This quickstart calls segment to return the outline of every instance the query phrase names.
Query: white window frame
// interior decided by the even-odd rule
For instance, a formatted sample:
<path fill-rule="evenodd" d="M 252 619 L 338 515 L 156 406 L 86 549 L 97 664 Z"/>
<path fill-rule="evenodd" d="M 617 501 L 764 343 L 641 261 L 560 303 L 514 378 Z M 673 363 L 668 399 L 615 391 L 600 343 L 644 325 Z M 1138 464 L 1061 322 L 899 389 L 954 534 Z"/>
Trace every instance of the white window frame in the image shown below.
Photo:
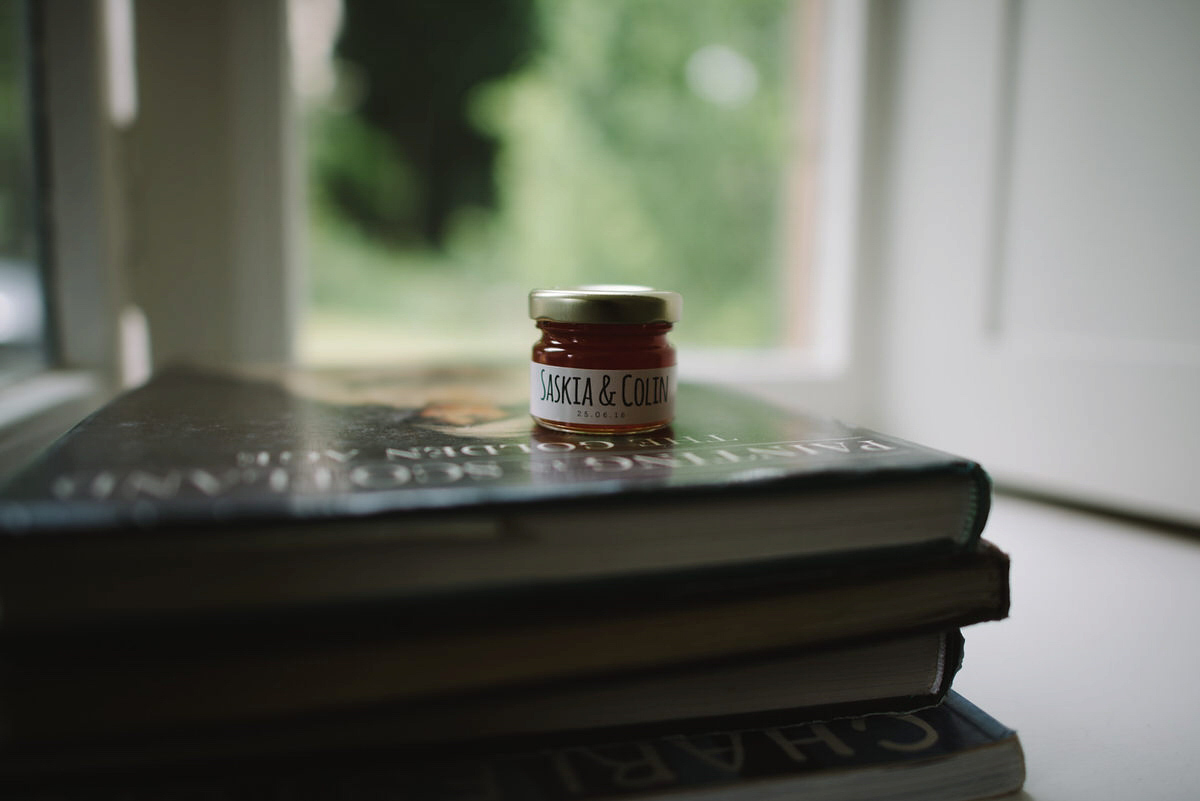
<path fill-rule="evenodd" d="M 40 59 L 43 109 L 49 121 L 46 141 L 38 143 L 48 164 L 48 258 L 54 269 L 43 269 L 48 304 L 54 309 L 47 334 L 51 368 L 0 388 L 0 479 L 4 478 L 111 394 L 117 372 L 116 293 L 112 232 L 116 229 L 109 215 L 114 215 L 111 147 L 102 124 L 103 94 L 97 76 L 102 57 L 98 4 L 48 0 L 31 5 L 42 37 Z"/>
<path fill-rule="evenodd" d="M 874 15 L 870 0 L 799 0 L 797 41 L 805 64 L 795 66 L 799 123 L 794 142 L 795 159 L 787 179 L 785 294 L 788 314 L 807 318 L 791 326 L 787 343 L 779 348 L 684 351 L 680 372 L 689 378 L 735 382 L 759 394 L 794 407 L 855 420 L 871 418 L 877 405 L 872 395 L 877 330 L 876 283 L 864 270 L 863 249 L 864 169 L 874 142 L 868 135 L 872 109 L 867 103 L 873 88 L 869 59 Z"/>
<path fill-rule="evenodd" d="M 179 0 L 132 4 L 132 0 L 44 0 L 32 4 L 42 39 L 39 52 L 46 130 L 48 255 L 46 290 L 50 309 L 50 368 L 0 390 L 0 479 L 117 390 L 146 377 L 150 363 L 288 361 L 300 292 L 293 238 L 301 202 L 295 127 L 291 119 L 285 0 L 217 0 L 202 4 Z M 129 79 L 139 55 L 156 63 L 141 63 L 142 87 L 118 86 L 113 80 Z M 137 91 L 160 90 L 153 108 L 138 110 Z M 197 12 L 203 17 L 204 29 L 176 23 Z M 204 125 L 179 126 L 174 121 L 200 117 Z"/>

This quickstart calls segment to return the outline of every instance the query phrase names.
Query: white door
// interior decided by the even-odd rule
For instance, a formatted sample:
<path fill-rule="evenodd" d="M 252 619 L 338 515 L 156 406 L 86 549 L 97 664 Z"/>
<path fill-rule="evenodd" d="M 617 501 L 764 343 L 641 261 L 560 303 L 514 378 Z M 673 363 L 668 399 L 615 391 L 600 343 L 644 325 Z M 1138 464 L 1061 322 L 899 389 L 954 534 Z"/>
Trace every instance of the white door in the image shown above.
<path fill-rule="evenodd" d="M 902 434 L 979 459 L 1002 483 L 1183 523 L 1200 523 L 1200 133 L 1200 3 L 1042 0 L 973 3 L 923 0 L 876 6 L 883 17 L 875 27 L 872 113 L 880 129 L 867 198 L 876 204 L 875 225 L 867 230 L 866 278 L 880 283 L 879 422 Z"/>

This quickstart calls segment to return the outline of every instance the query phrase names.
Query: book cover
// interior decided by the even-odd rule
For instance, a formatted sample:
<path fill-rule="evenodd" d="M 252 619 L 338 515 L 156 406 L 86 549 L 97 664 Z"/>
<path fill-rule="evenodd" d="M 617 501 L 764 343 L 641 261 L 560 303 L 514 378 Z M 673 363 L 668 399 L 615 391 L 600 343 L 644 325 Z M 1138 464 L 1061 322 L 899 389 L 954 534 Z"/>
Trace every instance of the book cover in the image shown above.
<path fill-rule="evenodd" d="M 756 569 L 787 559 L 843 559 L 868 555 L 965 551 L 974 547 L 987 515 L 991 487 L 983 470 L 972 462 L 882 434 L 783 410 L 724 387 L 681 385 L 674 426 L 648 435 L 622 438 L 559 434 L 533 426 L 528 415 L 528 378 L 525 369 L 457 368 L 440 370 L 167 371 L 83 421 L 0 493 L 0 626 L 8 629 L 336 605 L 455 594 L 467 589 L 737 568 Z"/>
<path fill-rule="evenodd" d="M 367 709 L 380 704 L 431 703 L 479 692 L 549 692 L 552 683 L 636 681 L 638 673 L 669 677 L 673 671 L 779 659 L 782 654 L 874 643 L 896 636 L 939 631 L 1006 616 L 1008 608 L 1008 559 L 987 543 L 978 551 L 915 563 L 879 563 L 780 578 L 769 587 L 727 585 L 715 599 L 665 586 L 661 598 L 631 598 L 596 589 L 583 595 L 580 607 L 552 599 L 530 602 L 510 594 L 481 603 L 467 597 L 450 612 L 425 603 L 386 613 L 172 627 L 10 635 L 0 641 L 0 721 L 11 742 L 92 740 Z M 928 651 L 930 663 L 942 657 Z"/>
<path fill-rule="evenodd" d="M 0 777 L 69 770 L 191 763 L 201 759 L 264 757 L 336 748 L 392 748 L 444 750 L 451 744 L 477 750 L 524 741 L 530 750 L 548 741 L 561 745 L 659 732 L 706 731 L 716 726 L 762 725 L 771 720 L 812 719 L 884 712 L 905 712 L 935 705 L 944 698 L 961 663 L 963 640 L 957 629 L 886 638 L 876 643 L 771 654 L 638 671 L 623 674 L 403 702 L 380 699 L 375 703 L 334 709 L 322 708 L 320 691 L 293 698 L 291 712 L 257 720 L 253 710 L 230 706 L 225 698 L 211 698 L 211 686 L 186 689 L 224 711 L 225 720 L 197 726 L 170 717 L 171 697 L 151 681 L 144 695 L 93 685 L 40 704 L 11 703 L 9 713 L 28 715 L 3 720 L 9 738 L 0 754 Z M 118 702 L 88 704 L 87 697 L 107 692 L 120 696 Z M 143 707 L 166 698 L 167 709 L 146 713 Z"/>
<path fill-rule="evenodd" d="M 254 797 L 301 799 L 366 798 L 408 798 L 438 801 L 553 801 L 636 798 L 704 799 L 921 799 L 925 801 L 970 801 L 1018 791 L 1024 783 L 1024 759 L 1017 734 L 953 692 L 942 705 L 908 714 L 880 715 L 816 722 L 803 719 L 704 731 L 658 732 L 625 740 L 578 741 L 526 750 L 412 756 L 396 750 L 268 762 L 212 763 L 166 773 L 105 774 L 30 785 L 10 784 L 6 797 L 23 801 L 119 799 L 129 801 L 184 797 L 222 801 Z"/>

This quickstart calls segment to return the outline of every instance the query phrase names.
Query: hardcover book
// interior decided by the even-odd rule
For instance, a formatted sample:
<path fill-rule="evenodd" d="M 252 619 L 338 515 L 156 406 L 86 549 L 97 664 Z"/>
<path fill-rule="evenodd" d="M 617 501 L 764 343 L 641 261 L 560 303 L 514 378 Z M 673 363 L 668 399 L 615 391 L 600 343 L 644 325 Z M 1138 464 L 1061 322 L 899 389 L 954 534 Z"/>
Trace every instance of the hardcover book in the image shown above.
<path fill-rule="evenodd" d="M 364 798 L 410 798 L 434 801 L 552 801 L 641 798 L 688 799 L 872 799 L 878 801 L 971 801 L 1019 791 L 1026 771 L 1017 734 L 952 692 L 943 705 L 909 714 L 883 715 L 815 722 L 803 718 L 704 730 L 656 731 L 622 740 L 548 742 L 535 750 L 496 750 L 416 758 L 394 750 L 267 763 L 212 763 L 166 774 L 141 771 L 132 776 L 109 772 L 82 780 L 8 786 L 4 797 L 20 801 L 96 801 L 103 798 L 130 801 L 188 797 L 222 801 L 254 797 L 301 799 Z"/>
<path fill-rule="evenodd" d="M 962 661 L 962 636 L 955 630 L 885 638 L 876 643 L 772 654 L 451 696 L 328 708 L 328 696 L 303 664 L 292 668 L 303 680 L 292 681 L 291 712 L 257 720 L 255 698 L 260 689 L 252 675 L 244 683 L 232 678 L 224 694 L 214 695 L 211 683 L 172 686 L 147 667 L 122 686 L 107 686 L 76 672 L 77 685 L 67 687 L 66 697 L 54 697 L 46 687 L 10 692 L 6 749 L 0 753 L 0 776 L 92 767 L 178 764 L 216 758 L 256 758 L 340 748 L 442 749 L 451 742 L 478 749 L 492 742 L 543 741 L 618 739 L 627 731 L 705 731 L 716 725 L 731 726 L 740 720 L 794 720 L 888 711 L 903 712 L 935 705 L 943 699 Z M 208 706 L 201 726 L 176 700 L 183 695 L 192 708 Z M 364 659 L 363 669 L 379 672 L 382 667 Z"/>
<path fill-rule="evenodd" d="M 460 368 L 440 370 L 218 371 L 168 370 L 80 423 L 0 494 L 0 630 L 14 632 L 121 623 L 218 619 L 387 604 L 429 604 L 439 599 L 533 597 L 540 591 L 558 599 L 570 587 L 582 598 L 622 588 L 635 595 L 671 576 L 699 592 L 723 593 L 723 582 L 773 581 L 798 567 L 974 552 L 988 509 L 991 486 L 977 464 L 886 435 L 784 410 L 722 387 L 683 384 L 678 391 L 676 424 L 653 434 L 623 438 L 553 433 L 533 425 L 528 415 L 528 374 L 522 369 Z"/>
<path fill-rule="evenodd" d="M 785 656 L 943 630 L 1006 616 L 1008 608 L 1008 560 L 986 542 L 978 551 L 911 563 L 880 563 L 790 574 L 768 582 L 755 575 L 746 584 L 727 579 L 718 589 L 660 582 L 657 598 L 644 591 L 621 594 L 619 582 L 586 592 L 571 588 L 576 604 L 514 593 L 481 600 L 474 596 L 371 613 L 170 628 L 12 634 L 0 641 L 0 720 L 11 742 L 41 742 L 166 732 L 367 709 L 383 704 L 418 704 L 410 711 L 429 716 L 472 707 L 450 699 L 483 692 L 525 693 L 526 702 L 492 721 L 497 732 L 551 695 L 550 683 L 638 681 L 637 675 L 655 671 L 666 682 L 692 669 L 722 669 L 722 665 L 778 662 Z M 957 660 L 942 640 L 918 639 L 904 657 L 910 669 L 890 675 L 891 688 L 926 703 L 946 688 L 928 676 L 948 679 Z M 805 699 L 796 691 L 774 699 L 792 706 L 887 698 L 876 674 L 861 666 L 852 671 L 827 670 L 836 681 Z M 632 722 L 581 717 L 579 727 Z M 563 691 L 581 701 L 586 693 L 581 685 Z M 630 701 L 636 715 L 649 711 Z"/>

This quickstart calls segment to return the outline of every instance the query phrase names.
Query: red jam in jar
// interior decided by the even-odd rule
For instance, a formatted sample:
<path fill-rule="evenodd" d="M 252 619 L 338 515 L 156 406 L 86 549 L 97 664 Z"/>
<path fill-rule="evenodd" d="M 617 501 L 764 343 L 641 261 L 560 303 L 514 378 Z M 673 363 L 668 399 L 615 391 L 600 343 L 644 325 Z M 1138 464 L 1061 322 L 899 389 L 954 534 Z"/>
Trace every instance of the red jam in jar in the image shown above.
<path fill-rule="evenodd" d="M 533 348 L 531 370 L 531 414 L 538 423 L 554 430 L 600 434 L 630 434 L 649 431 L 669 425 L 674 417 L 676 382 L 676 355 L 666 336 L 680 316 L 681 304 L 680 294 L 638 286 L 599 285 L 562 289 L 533 290 L 529 298 L 530 314 L 543 334 Z"/>

